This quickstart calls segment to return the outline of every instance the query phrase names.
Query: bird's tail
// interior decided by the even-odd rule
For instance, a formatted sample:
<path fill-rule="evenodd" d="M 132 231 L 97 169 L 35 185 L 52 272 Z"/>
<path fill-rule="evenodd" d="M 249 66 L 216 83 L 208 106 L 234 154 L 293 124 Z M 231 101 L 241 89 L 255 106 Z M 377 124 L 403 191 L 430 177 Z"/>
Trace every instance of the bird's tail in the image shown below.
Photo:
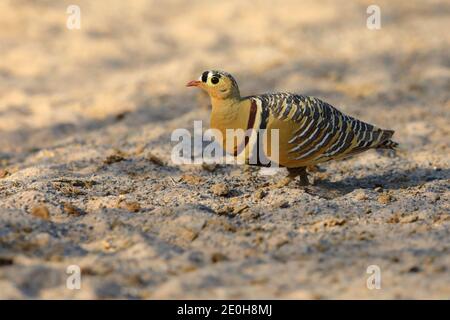
<path fill-rule="evenodd" d="M 389 149 L 394 150 L 398 148 L 399 144 L 391 139 L 392 135 L 393 137 L 394 131 L 392 130 L 383 130 L 383 137 L 381 142 L 375 147 L 378 149 Z"/>

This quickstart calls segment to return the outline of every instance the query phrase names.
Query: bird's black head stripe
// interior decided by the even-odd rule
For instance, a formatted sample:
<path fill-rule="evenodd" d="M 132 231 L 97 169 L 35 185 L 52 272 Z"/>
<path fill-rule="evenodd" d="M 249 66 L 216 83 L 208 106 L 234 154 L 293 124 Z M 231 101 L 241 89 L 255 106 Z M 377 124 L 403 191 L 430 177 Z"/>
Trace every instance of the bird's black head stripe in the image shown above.
<path fill-rule="evenodd" d="M 205 83 L 207 82 L 208 74 L 210 72 L 206 71 L 204 72 L 203 73 L 201 78 L 203 83 L 204 81 Z"/>

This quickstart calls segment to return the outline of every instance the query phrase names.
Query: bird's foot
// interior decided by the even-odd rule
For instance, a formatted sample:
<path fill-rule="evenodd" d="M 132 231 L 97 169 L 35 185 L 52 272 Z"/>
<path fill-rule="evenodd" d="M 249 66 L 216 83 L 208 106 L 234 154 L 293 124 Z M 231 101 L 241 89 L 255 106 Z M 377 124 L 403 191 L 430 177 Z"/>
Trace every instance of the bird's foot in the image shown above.
<path fill-rule="evenodd" d="M 306 167 L 301 167 L 297 168 L 288 168 L 288 177 L 292 178 L 290 179 L 294 179 L 298 176 L 300 180 L 299 181 L 298 185 L 301 186 L 306 186 L 310 185 L 309 179 L 308 178 L 308 174 L 306 170 Z"/>
<path fill-rule="evenodd" d="M 310 180 L 309 182 L 308 175 L 306 174 L 304 175 L 300 175 L 300 179 L 298 183 L 299 186 L 303 186 L 302 187 L 311 185 Z"/>
<path fill-rule="evenodd" d="M 295 180 L 298 175 L 299 179 L 297 186 L 303 187 L 311 185 L 309 180 L 308 178 L 308 174 L 305 167 L 301 167 L 299 168 L 288 168 L 288 172 L 289 172 L 288 176 L 282 179 L 275 184 L 275 187 L 280 188 L 288 186 L 291 182 Z"/>
<path fill-rule="evenodd" d="M 274 185 L 275 188 L 282 188 L 287 186 L 295 179 L 293 179 L 290 177 L 286 177 L 280 180 L 276 183 Z"/>

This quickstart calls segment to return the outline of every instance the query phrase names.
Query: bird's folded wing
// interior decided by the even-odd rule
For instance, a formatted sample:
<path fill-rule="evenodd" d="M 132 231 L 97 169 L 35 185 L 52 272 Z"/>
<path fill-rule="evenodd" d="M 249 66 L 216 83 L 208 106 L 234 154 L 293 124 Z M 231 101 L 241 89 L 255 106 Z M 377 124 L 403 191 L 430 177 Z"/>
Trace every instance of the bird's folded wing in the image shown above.
<path fill-rule="evenodd" d="M 292 147 L 289 151 L 293 160 L 302 161 L 324 161 L 342 158 L 375 147 L 392 136 L 392 132 L 385 131 L 359 120 L 346 115 L 342 113 L 332 106 L 316 98 L 299 95 L 285 94 L 275 94 L 267 97 L 266 101 L 271 111 L 276 118 L 286 121 L 292 121 L 296 123 L 296 129 L 290 138 L 289 143 Z"/>

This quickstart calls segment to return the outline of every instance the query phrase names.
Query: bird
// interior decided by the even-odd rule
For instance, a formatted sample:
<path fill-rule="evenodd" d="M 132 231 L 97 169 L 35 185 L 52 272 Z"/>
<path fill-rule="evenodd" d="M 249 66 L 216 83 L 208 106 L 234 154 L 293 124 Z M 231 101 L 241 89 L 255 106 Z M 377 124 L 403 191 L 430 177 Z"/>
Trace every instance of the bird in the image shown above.
<path fill-rule="evenodd" d="M 300 94 L 288 93 L 268 93 L 241 97 L 239 87 L 234 77 L 228 72 L 216 70 L 208 70 L 203 72 L 197 80 L 189 81 L 185 86 L 199 88 L 205 91 L 210 97 L 212 109 L 210 120 L 211 128 L 219 130 L 224 138 L 220 142 L 226 151 L 236 156 L 236 146 L 230 149 L 226 149 L 226 129 L 263 130 L 279 129 L 278 166 L 287 168 L 288 174 L 284 181 L 283 186 L 288 184 L 299 176 L 299 185 L 304 186 L 309 185 L 308 172 L 309 168 L 328 161 L 344 159 L 370 149 L 388 149 L 395 150 L 399 144 L 391 139 L 395 131 L 383 129 L 345 114 L 330 104 L 315 97 Z M 264 150 L 270 154 L 269 142 L 265 142 Z M 250 142 L 245 139 L 245 148 Z"/>

